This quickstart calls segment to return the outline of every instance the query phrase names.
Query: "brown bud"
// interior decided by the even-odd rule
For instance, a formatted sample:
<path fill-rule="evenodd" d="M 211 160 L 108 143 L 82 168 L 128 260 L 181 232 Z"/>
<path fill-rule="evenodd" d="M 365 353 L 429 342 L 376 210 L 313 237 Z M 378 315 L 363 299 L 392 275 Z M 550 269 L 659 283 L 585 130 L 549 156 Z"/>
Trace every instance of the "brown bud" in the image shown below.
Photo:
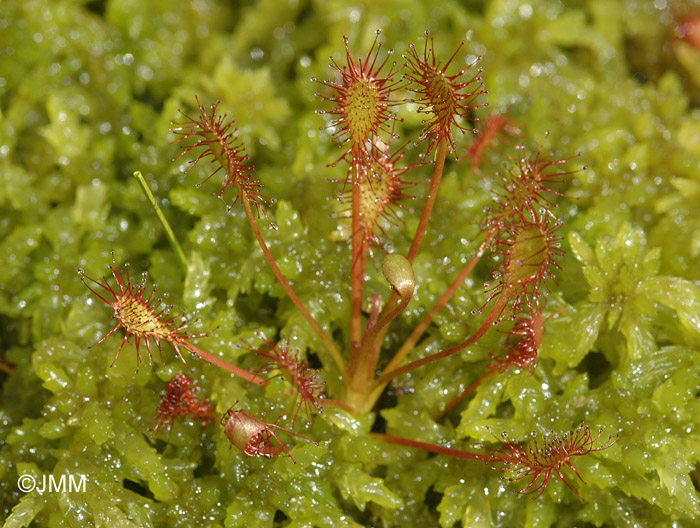
<path fill-rule="evenodd" d="M 249 456 L 263 455 L 269 457 L 288 456 L 296 463 L 286 447 L 275 434 L 274 430 L 280 430 L 304 439 L 315 444 L 317 443 L 304 436 L 279 426 L 274 423 L 268 423 L 243 410 L 234 411 L 230 409 L 221 417 L 221 424 L 225 429 L 225 433 L 231 444 Z M 277 442 L 277 446 L 271 444 L 271 438 Z"/>

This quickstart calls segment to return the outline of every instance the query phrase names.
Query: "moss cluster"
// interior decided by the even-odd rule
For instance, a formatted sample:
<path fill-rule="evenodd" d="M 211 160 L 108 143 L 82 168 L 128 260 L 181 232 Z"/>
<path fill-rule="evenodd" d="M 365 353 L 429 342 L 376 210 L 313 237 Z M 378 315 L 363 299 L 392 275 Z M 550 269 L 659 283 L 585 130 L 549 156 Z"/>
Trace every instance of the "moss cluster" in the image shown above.
<path fill-rule="evenodd" d="M 548 0 L 434 1 L 261 0 L 244 2 L 147 0 L 3 0 L 0 12 L 0 519 L 7 528 L 102 526 L 174 527 L 371 526 L 400 527 L 698 526 L 700 441 L 700 104 L 699 51 L 678 37 L 677 19 L 700 14 L 700 4 L 690 1 L 578 0 L 564 4 Z M 350 250 L 332 235 L 339 225 L 328 198 L 338 195 L 342 168 L 328 168 L 339 156 L 316 110 L 318 85 L 308 79 L 329 77 L 328 56 L 342 57 L 344 34 L 356 50 L 370 49 L 376 28 L 383 28 L 381 40 L 401 53 L 429 27 L 439 56 L 448 56 L 462 39 L 467 62 L 480 55 L 489 108 L 478 108 L 480 118 L 497 108 L 521 124 L 526 140 L 563 159 L 580 152 L 586 168 L 569 177 L 561 190 L 575 200 L 558 199 L 564 257 L 546 309 L 561 315 L 546 322 L 536 374 L 515 370 L 487 379 L 467 402 L 437 422 L 432 416 L 485 370 L 490 354 L 502 350 L 508 335 L 496 331 L 456 355 L 399 377 L 372 413 L 353 417 L 333 407 L 299 430 L 319 443 L 288 441 L 295 459 L 248 457 L 230 447 L 221 427 L 176 421 L 171 430 L 149 433 L 164 384 L 184 365 L 164 349 L 165 363 L 136 370 L 134 344 L 128 342 L 114 368 L 108 368 L 122 338 L 117 336 L 89 349 L 111 327 L 110 312 L 82 287 L 76 269 L 101 277 L 111 262 L 110 250 L 138 276 L 144 270 L 177 308 L 198 313 L 201 330 L 212 330 L 200 344 L 230 362 L 247 365 L 251 353 L 239 344 L 279 334 L 319 365 L 330 396 L 341 392 L 338 371 L 271 273 L 239 207 L 227 211 L 211 187 L 195 188 L 211 171 L 201 163 L 187 173 L 168 124 L 199 99 L 233 115 L 266 195 L 278 201 L 268 211 L 278 229 L 264 235 L 282 271 L 319 323 L 345 344 L 349 311 Z M 489 432 L 507 431 L 511 438 L 575 428 L 581 420 L 620 438 L 611 448 L 574 461 L 587 486 L 575 481 L 582 503 L 555 477 L 538 500 L 506 491 L 512 486 L 485 464 L 383 443 L 367 435 L 370 429 L 457 448 L 495 441 Z M 502 159 L 494 148 L 480 179 L 464 159 L 449 163 L 424 245 L 414 264 L 416 293 L 386 343 L 394 348 L 430 308 L 480 244 L 479 222 Z M 270 419 L 288 412 L 292 401 L 281 379 L 259 388 L 190 357 L 190 374 L 222 415 L 236 400 Z M 486 263 L 460 289 L 410 356 L 411 360 L 458 344 L 479 326 L 471 312 L 485 302 Z M 20 475 L 86 475 L 85 492 L 24 493 L 17 487 Z M 188 271 L 184 273 L 133 173 L 143 172 L 185 250 Z M 403 222 L 386 226 L 396 252 L 405 254 L 418 221 L 410 202 L 396 212 Z M 369 271 L 368 288 L 389 296 L 377 256 Z M 420 127 L 420 119 L 406 113 L 397 130 L 408 138 Z M 458 136 L 463 158 L 473 138 Z M 409 177 L 415 182 L 430 175 L 426 167 Z"/>

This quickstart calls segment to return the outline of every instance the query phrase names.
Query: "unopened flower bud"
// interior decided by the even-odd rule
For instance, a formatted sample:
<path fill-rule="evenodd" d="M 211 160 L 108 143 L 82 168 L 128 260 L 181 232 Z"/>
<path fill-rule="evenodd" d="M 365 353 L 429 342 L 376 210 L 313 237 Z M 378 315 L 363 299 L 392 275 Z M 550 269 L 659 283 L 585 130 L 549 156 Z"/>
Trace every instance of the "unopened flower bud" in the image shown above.
<path fill-rule="evenodd" d="M 397 254 L 388 254 L 385 258 L 382 264 L 382 271 L 386 279 L 397 294 L 403 299 L 409 299 L 413 294 L 415 287 L 415 278 L 411 264 L 404 256 Z"/>

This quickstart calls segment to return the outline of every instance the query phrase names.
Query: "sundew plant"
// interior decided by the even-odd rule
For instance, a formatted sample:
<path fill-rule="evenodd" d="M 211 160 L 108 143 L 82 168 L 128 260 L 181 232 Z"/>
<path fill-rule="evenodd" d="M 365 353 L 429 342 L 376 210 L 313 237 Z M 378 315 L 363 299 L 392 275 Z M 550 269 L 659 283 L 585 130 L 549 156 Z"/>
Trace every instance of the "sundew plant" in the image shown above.
<path fill-rule="evenodd" d="M 700 527 L 700 73 L 700 3 L 689 1 L 530 0 L 450 1 L 137 1 L 3 0 L 0 9 L 0 517 L 5 527 L 415 527 Z"/>

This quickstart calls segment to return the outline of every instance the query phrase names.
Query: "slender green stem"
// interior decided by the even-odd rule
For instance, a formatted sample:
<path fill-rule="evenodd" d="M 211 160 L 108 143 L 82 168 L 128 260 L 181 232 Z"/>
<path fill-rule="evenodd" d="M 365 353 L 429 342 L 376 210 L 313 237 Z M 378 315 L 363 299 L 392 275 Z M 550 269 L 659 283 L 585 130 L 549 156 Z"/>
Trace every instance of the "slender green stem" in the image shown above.
<path fill-rule="evenodd" d="M 139 183 L 146 197 L 155 211 L 158 218 L 164 229 L 171 246 L 174 251 L 186 276 L 188 272 L 188 264 L 184 252 L 162 210 L 158 204 L 151 190 L 140 171 L 135 171 L 133 175 Z"/>
<path fill-rule="evenodd" d="M 297 295 L 283 275 L 263 238 L 258 226 L 248 198 L 244 192 L 239 191 L 239 195 L 245 211 L 248 221 L 255 236 L 264 254 L 267 261 L 275 276 L 287 295 L 310 325 L 325 347 L 344 376 L 346 369 L 345 362 L 342 357 L 331 338 L 326 334 Z"/>

